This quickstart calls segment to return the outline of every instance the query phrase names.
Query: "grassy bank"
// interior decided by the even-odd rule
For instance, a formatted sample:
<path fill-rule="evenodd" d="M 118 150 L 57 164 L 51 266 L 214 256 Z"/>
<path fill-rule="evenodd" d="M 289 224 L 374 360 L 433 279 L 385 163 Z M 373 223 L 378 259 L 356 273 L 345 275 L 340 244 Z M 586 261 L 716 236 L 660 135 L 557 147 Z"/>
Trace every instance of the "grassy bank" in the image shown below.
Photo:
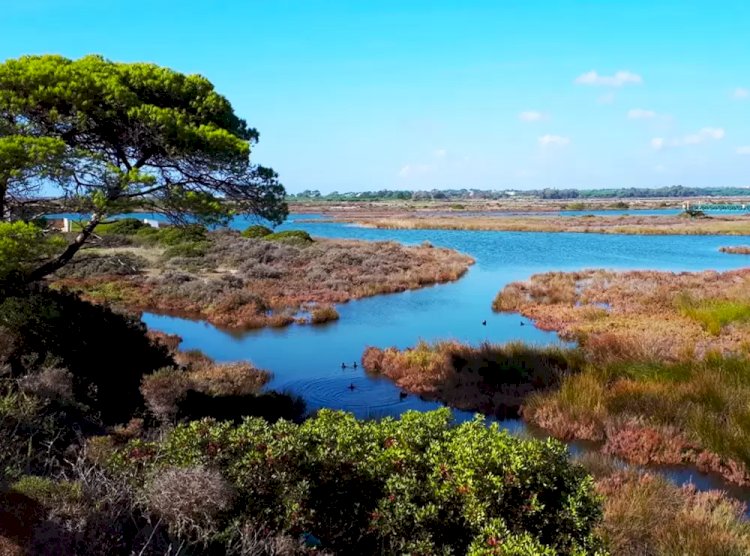
<path fill-rule="evenodd" d="M 387 229 L 437 229 L 483 231 L 552 232 L 596 233 L 639 235 L 724 235 L 737 236 L 750 235 L 750 219 L 747 215 L 737 216 L 717 216 L 698 218 L 692 218 L 685 216 L 649 216 L 629 215 L 595 216 L 591 215 L 577 216 L 560 216 L 556 214 L 543 216 L 511 216 L 459 215 L 422 215 L 415 213 L 396 215 L 368 214 L 348 215 L 343 213 L 334 215 L 336 220 L 353 223 L 368 227 Z"/>
<path fill-rule="evenodd" d="M 138 226 L 131 221 L 124 221 L 105 231 L 100 242 L 88 248 L 55 276 L 55 285 L 80 291 L 90 300 L 107 302 L 124 308 L 195 316 L 229 328 L 257 328 L 267 326 L 283 326 L 293 322 L 320 323 L 338 319 L 338 314 L 332 305 L 358 298 L 419 288 L 426 285 L 459 279 L 473 262 L 471 258 L 453 251 L 430 246 L 406 247 L 394 242 L 370 242 L 312 239 L 304 232 L 295 231 L 262 235 L 253 230 L 250 238 L 233 231 L 207 232 L 197 229 L 166 229 L 158 231 Z"/>
<path fill-rule="evenodd" d="M 745 506 L 720 491 L 698 492 L 692 485 L 676 486 L 660 476 L 649 473 L 623 469 L 604 456 L 590 454 L 577 459 L 595 478 L 597 491 L 603 496 L 603 520 L 598 529 L 612 554 L 620 556 L 642 556 L 646 554 L 670 556 L 721 554 L 728 556 L 750 554 L 750 523 L 744 514 Z"/>
<path fill-rule="evenodd" d="M 677 361 L 702 356 L 711 351 L 726 353 L 746 353 L 750 346 L 750 270 L 744 269 L 722 273 L 711 271 L 692 273 L 677 273 L 649 271 L 615 272 L 598 270 L 566 273 L 549 273 L 534 275 L 528 281 L 511 283 L 499 293 L 493 303 L 495 311 L 518 312 L 532 319 L 542 329 L 558 331 L 563 337 L 580 342 L 593 360 L 629 359 L 661 361 Z"/>
<path fill-rule="evenodd" d="M 564 377 L 557 389 L 531 394 L 523 406 L 523 417 L 562 438 L 578 438 L 601 441 L 605 452 L 639 463 L 694 464 L 705 470 L 717 471 L 731 481 L 748 485 L 750 460 L 750 415 L 746 401 L 750 396 L 750 270 L 721 273 L 608 272 L 552 273 L 533 276 L 529 281 L 507 285 L 494 301 L 495 310 L 517 311 L 535 320 L 542 328 L 559 331 L 566 337 L 578 341 L 587 362 L 581 373 Z"/>

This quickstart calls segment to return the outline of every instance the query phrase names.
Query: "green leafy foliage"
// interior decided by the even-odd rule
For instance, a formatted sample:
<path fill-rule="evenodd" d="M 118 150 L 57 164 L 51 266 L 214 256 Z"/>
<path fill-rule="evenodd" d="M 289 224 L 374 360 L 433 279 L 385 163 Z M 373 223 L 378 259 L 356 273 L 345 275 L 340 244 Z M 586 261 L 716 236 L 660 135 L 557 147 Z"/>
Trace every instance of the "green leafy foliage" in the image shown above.
<path fill-rule="evenodd" d="M 273 424 L 257 418 L 247 419 L 239 427 L 226 422 L 201 421 L 179 426 L 161 443 L 134 442 L 114 454 L 109 465 L 129 474 L 136 468 L 141 477 L 157 477 L 169 468 L 218 468 L 231 483 L 242 503 L 233 518 L 265 524 L 276 532 L 298 534 L 305 531 L 321 541 L 323 548 L 339 553 L 376 554 L 466 554 L 494 554 L 489 538 L 516 547 L 508 554 L 590 554 L 599 546 L 593 530 L 600 518 L 599 500 L 593 492 L 593 482 L 583 469 L 570 463 L 563 444 L 517 439 L 495 425 L 488 426 L 480 419 L 453 427 L 448 409 L 426 413 L 408 412 L 400 420 L 360 421 L 347 413 L 325 410 L 298 426 L 283 420 Z"/>
<path fill-rule="evenodd" d="M 36 225 L 18 221 L 20 222 L 0 222 L 0 279 L 16 271 L 21 272 L 53 252 L 60 247 L 63 242 L 60 236 L 46 237 L 43 230 Z"/>
<path fill-rule="evenodd" d="M 82 208 L 95 212 L 90 225 L 58 258 L 31 274 L 35 280 L 66 264 L 106 214 L 154 204 L 176 222 L 198 221 L 208 224 L 224 223 L 234 214 L 254 214 L 278 224 L 287 216 L 284 189 L 273 170 L 249 163 L 250 147 L 260 135 L 235 114 L 230 102 L 216 92 L 209 80 L 197 75 L 187 75 L 152 64 L 111 62 L 97 55 L 74 60 L 52 55 L 12 58 L 0 64 L 0 112 L 3 116 L 0 149 L 0 195 L 5 201 L 7 187 L 2 186 L 3 175 L 19 180 L 27 187 L 46 176 Z M 51 160 L 59 161 L 60 172 L 51 172 Z"/>
<path fill-rule="evenodd" d="M 4 217 L 8 203 L 16 201 L 38 192 L 41 179 L 60 179 L 69 174 L 69 170 L 64 163 L 65 144 L 62 140 L 52 137 L 32 137 L 20 135 L 4 135 L 0 132 L 0 218 Z"/>

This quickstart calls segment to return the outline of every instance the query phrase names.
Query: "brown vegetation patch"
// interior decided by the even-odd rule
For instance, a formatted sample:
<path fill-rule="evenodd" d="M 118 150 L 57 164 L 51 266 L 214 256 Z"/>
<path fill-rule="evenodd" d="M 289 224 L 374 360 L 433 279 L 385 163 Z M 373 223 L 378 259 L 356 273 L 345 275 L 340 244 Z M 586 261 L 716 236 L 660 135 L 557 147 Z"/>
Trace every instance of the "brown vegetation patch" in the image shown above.
<path fill-rule="evenodd" d="M 721 491 L 698 492 L 692 485 L 677 486 L 656 475 L 631 471 L 617 471 L 596 481 L 597 490 L 604 496 L 604 517 L 600 530 L 605 539 L 612 554 L 627 556 L 641 556 L 645 554 L 703 554 L 742 555 L 750 553 L 750 525 L 744 515 L 745 505 L 729 497 Z"/>
<path fill-rule="evenodd" d="M 472 258 L 451 250 L 429 246 L 407 247 L 395 242 L 370 242 L 335 240 L 316 240 L 312 244 L 245 238 L 235 231 L 211 232 L 200 249 L 178 249 L 187 256 L 174 255 L 166 248 L 157 262 L 140 256 L 142 266 L 139 272 L 124 275 L 103 271 L 112 265 L 80 265 L 74 273 L 58 277 L 56 285 L 79 290 L 90 300 L 108 303 L 133 310 L 144 310 L 198 317 L 227 328 L 258 328 L 266 326 L 284 326 L 295 321 L 296 315 L 307 306 L 314 306 L 310 322 L 325 322 L 334 319 L 334 304 L 364 297 L 419 288 L 427 285 L 455 280 L 462 276 L 473 262 Z M 144 248 L 136 244 L 131 248 L 134 258 Z"/>
<path fill-rule="evenodd" d="M 385 375 L 405 391 L 429 398 L 439 400 L 459 409 L 480 411 L 486 414 L 505 417 L 517 415 L 521 403 L 532 392 L 546 389 L 558 383 L 561 378 L 576 369 L 579 363 L 575 352 L 554 348 L 533 348 L 514 343 L 503 345 L 483 344 L 476 348 L 453 341 L 447 341 L 434 344 L 420 343 L 413 348 L 401 351 L 395 348 L 381 349 L 368 346 L 362 357 L 362 364 L 367 371 Z"/>
<path fill-rule="evenodd" d="M 172 348 L 172 355 L 179 368 L 165 368 L 142 378 L 141 391 L 149 411 L 161 421 L 169 422 L 175 419 L 182 403 L 191 391 L 215 398 L 251 398 L 259 393 L 272 377 L 268 371 L 258 369 L 246 362 L 217 363 L 198 350 L 180 351 L 176 349 L 181 340 L 178 336 L 168 335 L 154 330 L 150 336 L 162 342 L 168 341 Z"/>
<path fill-rule="evenodd" d="M 677 273 L 650 271 L 617 272 L 598 270 L 567 273 L 550 273 L 534 275 L 528 281 L 511 283 L 498 294 L 493 304 L 495 311 L 515 311 L 533 319 L 540 328 L 557 331 L 565 338 L 579 341 L 594 360 L 610 360 L 614 358 L 668 360 L 678 360 L 716 350 L 727 352 L 746 351 L 749 328 L 738 317 L 742 311 L 732 312 L 727 304 L 750 304 L 750 268 L 722 273 L 711 271 L 692 273 Z"/>
<path fill-rule="evenodd" d="M 750 246 L 729 246 L 727 247 L 721 247 L 720 252 L 731 254 L 737 254 L 750 255 Z"/>

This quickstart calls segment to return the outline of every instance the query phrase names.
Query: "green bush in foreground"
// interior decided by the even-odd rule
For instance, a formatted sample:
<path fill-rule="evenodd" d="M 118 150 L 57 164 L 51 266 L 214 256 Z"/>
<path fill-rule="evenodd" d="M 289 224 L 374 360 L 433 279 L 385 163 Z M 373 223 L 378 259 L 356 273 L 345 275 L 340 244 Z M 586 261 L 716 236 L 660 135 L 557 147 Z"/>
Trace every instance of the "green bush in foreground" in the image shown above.
<path fill-rule="evenodd" d="M 228 494 L 226 501 L 209 501 L 223 511 L 212 512 L 211 533 L 203 526 L 202 538 L 191 537 L 184 525 L 191 516 L 156 511 L 175 535 L 188 535 L 186 542 L 213 545 L 233 542 L 233 536 L 250 524 L 281 535 L 306 536 L 319 540 L 322 548 L 337 554 L 593 554 L 600 545 L 593 531 L 602 516 L 593 483 L 582 467 L 570 463 L 564 445 L 554 441 L 521 440 L 479 419 L 453 427 L 449 410 L 405 413 L 400 420 L 362 421 L 344 412 L 325 410 L 298 426 L 284 420 L 273 424 L 257 418 L 246 419 L 240 426 L 208 420 L 177 426 L 161 444 L 134 441 L 114 452 L 108 465 L 145 488 L 145 498 L 162 496 L 153 490 L 180 489 L 179 485 L 169 485 L 164 476 L 182 476 L 174 470 L 216 470 L 228 483 L 219 490 Z M 203 492 L 195 490 L 192 502 L 180 499 L 192 515 L 206 502 Z"/>

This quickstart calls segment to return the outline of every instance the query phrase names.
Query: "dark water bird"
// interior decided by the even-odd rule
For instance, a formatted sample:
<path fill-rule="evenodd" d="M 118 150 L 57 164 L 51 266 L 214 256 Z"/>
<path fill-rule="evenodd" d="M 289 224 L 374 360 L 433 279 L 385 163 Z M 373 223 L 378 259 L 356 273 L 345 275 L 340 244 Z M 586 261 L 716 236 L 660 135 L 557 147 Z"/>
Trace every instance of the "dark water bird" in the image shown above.
<path fill-rule="evenodd" d="M 358 366 L 359 365 L 355 362 L 357 361 L 355 361 L 352 366 L 352 367 L 356 369 Z"/>
<path fill-rule="evenodd" d="M 342 369 L 346 369 L 347 367 L 345 363 L 341 363 L 341 367 Z"/>
<path fill-rule="evenodd" d="M 351 384 L 348 387 L 348 389 L 352 391 L 356 389 L 356 387 L 353 383 L 349 383 Z"/>
<path fill-rule="evenodd" d="M 483 326 L 486 326 L 486 320 L 483 320 L 482 323 Z"/>
<path fill-rule="evenodd" d="M 522 320 L 520 323 L 521 326 L 525 326 L 525 324 Z"/>
<path fill-rule="evenodd" d="M 399 399 L 401 400 L 405 399 L 408 395 L 406 392 L 401 391 L 399 394 Z"/>

